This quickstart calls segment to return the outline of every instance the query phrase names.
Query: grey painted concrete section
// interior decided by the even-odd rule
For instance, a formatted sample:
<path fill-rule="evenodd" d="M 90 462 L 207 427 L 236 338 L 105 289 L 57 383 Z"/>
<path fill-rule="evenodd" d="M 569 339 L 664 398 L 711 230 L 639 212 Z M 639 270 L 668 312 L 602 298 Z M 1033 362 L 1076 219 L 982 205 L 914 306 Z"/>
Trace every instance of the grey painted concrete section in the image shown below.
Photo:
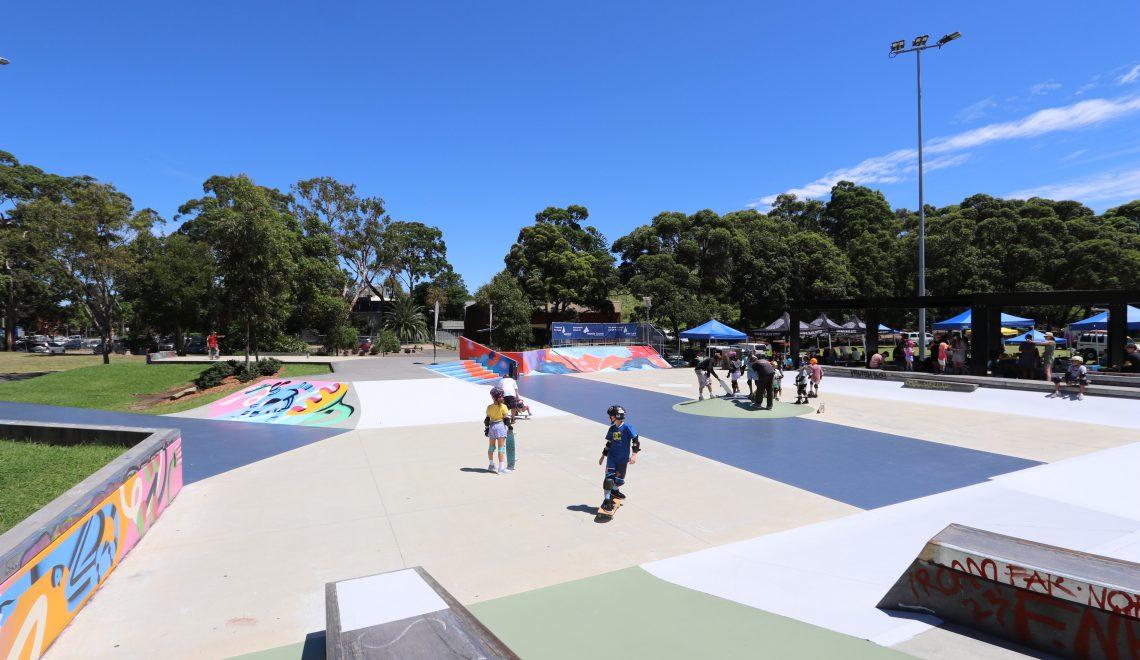
<path fill-rule="evenodd" d="M 445 590 L 420 566 L 412 568 L 443 601 L 445 609 L 355 630 L 342 630 L 342 623 L 346 613 L 342 611 L 336 583 L 326 583 L 326 658 L 352 660 L 464 658 L 494 658 L 515 659 L 519 658 L 465 608 Z"/>
<path fill-rule="evenodd" d="M 1140 564 L 1051 546 L 959 525 L 952 524 L 932 538 L 878 605 L 880 609 L 931 615 L 1049 653 L 1082 658 L 1111 658 L 1136 657 L 1135 641 L 1140 639 Z"/>
<path fill-rule="evenodd" d="M 357 360 L 333 362 L 332 367 L 337 378 L 349 381 L 394 380 L 433 378 L 446 377 L 424 368 L 432 363 L 432 354 L 429 350 L 418 354 L 404 355 L 375 356 Z M 435 361 L 441 363 L 458 360 L 458 352 L 439 350 Z"/>
<path fill-rule="evenodd" d="M 46 442 L 54 435 L 62 436 L 65 444 L 71 444 L 85 436 L 93 442 L 103 439 L 115 439 L 114 444 L 121 444 L 133 438 L 135 446 L 0 536 L 0 584 L 23 566 L 25 552 L 46 535 L 53 538 L 66 529 L 65 522 L 85 515 L 92 507 L 93 502 L 103 498 L 170 444 L 180 438 L 178 429 L 160 428 L 143 429 L 120 426 L 86 426 L 75 424 L 39 424 L 22 421 L 0 420 L 0 434 Z"/>

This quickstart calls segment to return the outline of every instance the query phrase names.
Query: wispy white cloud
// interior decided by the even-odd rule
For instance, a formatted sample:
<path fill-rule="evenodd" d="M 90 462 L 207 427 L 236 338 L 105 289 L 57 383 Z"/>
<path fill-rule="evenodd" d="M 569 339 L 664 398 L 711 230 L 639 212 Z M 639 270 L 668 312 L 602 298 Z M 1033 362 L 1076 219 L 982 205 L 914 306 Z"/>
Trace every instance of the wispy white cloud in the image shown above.
<path fill-rule="evenodd" d="M 1063 161 L 1069 161 L 1077 158 L 1085 154 L 1090 152 L 1090 149 L 1079 149 L 1067 155 L 1062 158 Z"/>
<path fill-rule="evenodd" d="M 938 157 L 924 162 L 924 171 L 926 172 L 958 166 L 963 164 L 971 158 L 971 154 L 967 152 L 948 156 Z M 908 174 L 917 172 L 917 162 L 903 167 L 903 172 Z"/>
<path fill-rule="evenodd" d="M 1075 200 L 1088 203 L 1095 202 L 1112 202 L 1140 198 L 1140 168 L 1130 170 L 1105 172 L 1065 182 L 1011 192 L 1006 197 L 1018 199 L 1027 199 L 1033 197 L 1040 197 L 1057 200 Z"/>
<path fill-rule="evenodd" d="M 1140 111 L 1140 96 L 1114 99 L 1092 99 L 1065 106 L 1043 109 L 1015 121 L 994 123 L 952 135 L 931 140 L 925 144 L 926 153 L 932 156 L 962 152 L 994 142 L 1040 136 L 1056 132 L 1073 130 L 1101 124 Z M 905 178 L 907 166 L 912 166 L 917 154 L 915 149 L 900 149 L 887 154 L 866 159 L 855 166 L 834 170 L 805 185 L 785 191 L 798 197 L 818 198 L 827 195 L 838 180 L 848 180 L 862 185 L 897 183 Z M 776 194 L 768 195 L 753 203 L 753 207 L 771 205 L 775 200 Z M 941 167 L 952 167 L 966 161 L 947 159 Z"/>
<path fill-rule="evenodd" d="M 987 97 L 958 111 L 954 117 L 954 123 L 970 123 L 978 120 L 984 117 L 987 113 L 998 105 L 992 97 Z"/>
<path fill-rule="evenodd" d="M 1140 80 L 1140 64 L 1138 64 L 1133 66 L 1119 78 L 1118 83 L 1122 85 L 1131 83 Z"/>
<path fill-rule="evenodd" d="M 1052 91 L 1061 88 L 1062 85 L 1052 80 L 1051 80 L 1033 85 L 1030 89 L 1032 95 L 1037 96 L 1047 94 Z"/>

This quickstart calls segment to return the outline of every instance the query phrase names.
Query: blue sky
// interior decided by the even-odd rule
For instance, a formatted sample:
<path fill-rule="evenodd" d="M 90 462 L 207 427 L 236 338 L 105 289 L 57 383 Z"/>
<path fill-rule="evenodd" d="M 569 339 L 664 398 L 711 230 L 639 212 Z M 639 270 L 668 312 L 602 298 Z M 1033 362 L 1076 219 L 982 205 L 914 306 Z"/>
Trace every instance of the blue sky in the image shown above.
<path fill-rule="evenodd" d="M 191 2 L 15 3 L 0 26 L 0 53 L 14 62 L 0 70 L 0 147 L 53 172 L 94 174 L 170 219 L 210 174 L 246 173 L 262 184 L 285 188 L 297 179 L 326 174 L 355 183 L 364 194 L 383 196 L 393 217 L 442 227 L 452 261 L 473 288 L 493 276 L 521 226 L 547 205 L 583 204 L 611 241 L 664 210 L 737 210 L 790 190 L 817 196 L 840 176 L 882 189 L 893 206 L 916 207 L 914 60 L 886 58 L 893 39 L 961 30 L 965 38 L 923 57 L 928 155 L 927 202 L 942 206 L 977 192 L 1074 198 L 1100 210 L 1140 196 L 1140 50 L 1135 45 L 1140 3 L 1080 3 L 756 2 L 215 2 Z"/>

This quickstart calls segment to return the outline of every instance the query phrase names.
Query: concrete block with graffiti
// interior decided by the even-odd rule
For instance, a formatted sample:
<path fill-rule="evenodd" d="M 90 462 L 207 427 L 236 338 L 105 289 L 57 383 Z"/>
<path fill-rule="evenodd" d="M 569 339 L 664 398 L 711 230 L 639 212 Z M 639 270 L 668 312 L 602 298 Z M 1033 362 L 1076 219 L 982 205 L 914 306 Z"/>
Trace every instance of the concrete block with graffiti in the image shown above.
<path fill-rule="evenodd" d="M 171 503 L 182 487 L 181 439 L 176 429 L 136 433 L 144 440 L 123 455 L 0 537 L 0 658 L 34 659 L 41 655 L 110 576 Z M 71 426 L 68 431 L 73 434 L 81 427 Z"/>
<path fill-rule="evenodd" d="M 951 525 L 932 538 L 878 605 L 882 609 L 929 614 L 1059 656 L 1079 658 L 1134 658 L 1140 656 L 1140 564 L 1037 543 L 959 525 Z"/>

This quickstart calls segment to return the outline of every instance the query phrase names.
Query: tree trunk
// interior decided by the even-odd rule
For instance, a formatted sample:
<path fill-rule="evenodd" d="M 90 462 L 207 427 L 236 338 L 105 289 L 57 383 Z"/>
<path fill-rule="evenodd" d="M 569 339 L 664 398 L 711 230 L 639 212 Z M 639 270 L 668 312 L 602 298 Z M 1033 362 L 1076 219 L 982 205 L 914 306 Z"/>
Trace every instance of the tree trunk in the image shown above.
<path fill-rule="evenodd" d="M 110 364 L 109 355 L 111 349 L 112 335 L 109 331 L 101 330 L 100 333 L 102 337 L 102 360 L 104 365 Z"/>
<path fill-rule="evenodd" d="M 250 353 L 251 325 L 249 317 L 247 315 L 245 326 L 245 363 L 248 365 Z"/>
<path fill-rule="evenodd" d="M 183 356 L 185 355 L 185 350 L 183 338 L 183 330 L 181 324 L 175 326 L 174 340 L 175 342 L 175 349 L 176 355 Z"/>

